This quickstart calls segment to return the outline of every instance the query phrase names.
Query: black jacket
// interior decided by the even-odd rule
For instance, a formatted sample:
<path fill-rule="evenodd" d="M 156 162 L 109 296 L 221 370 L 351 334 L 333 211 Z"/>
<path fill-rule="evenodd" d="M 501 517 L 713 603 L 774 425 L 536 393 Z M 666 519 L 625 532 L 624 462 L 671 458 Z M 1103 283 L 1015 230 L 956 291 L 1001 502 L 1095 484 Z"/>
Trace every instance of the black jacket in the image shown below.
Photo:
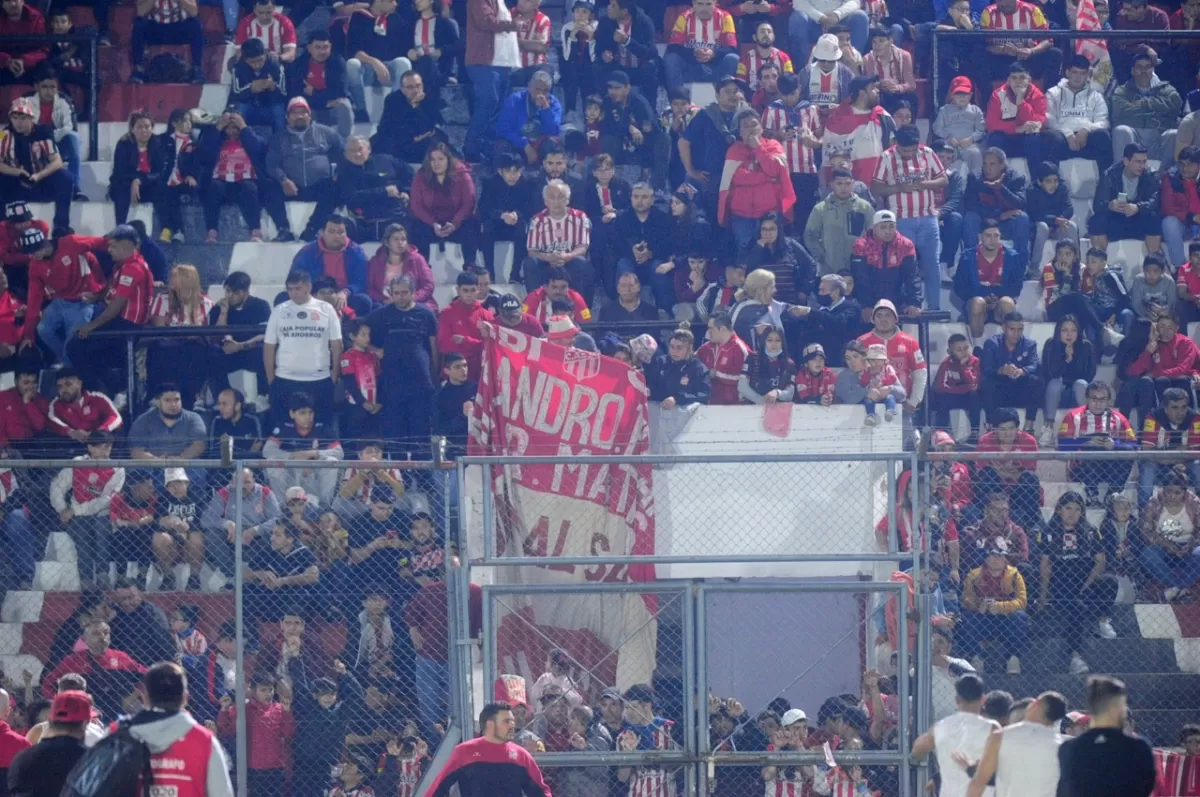
<path fill-rule="evenodd" d="M 658 59 L 654 25 L 648 14 L 640 8 L 631 9 L 632 17 L 631 32 L 625 46 L 629 53 L 635 56 L 640 64 L 645 64 L 650 61 Z M 617 22 L 606 15 L 601 15 L 596 31 L 596 58 L 598 63 L 604 63 L 602 56 L 605 51 L 613 54 L 611 63 L 616 64 L 618 60 L 619 45 L 615 42 L 614 35 L 617 28 Z"/>
<path fill-rule="evenodd" d="M 820 307 L 812 310 L 802 321 L 804 325 L 804 344 L 815 342 L 821 344 L 825 352 L 826 364 L 831 367 L 840 367 L 844 365 L 843 346 L 849 341 L 857 337 L 865 326 L 861 320 L 862 307 L 858 301 L 851 297 L 846 297 L 837 307 L 829 308 Z"/>
<path fill-rule="evenodd" d="M 121 185 L 126 192 L 134 179 L 139 179 L 143 189 L 149 189 L 165 183 L 169 172 L 167 168 L 168 159 L 167 150 L 170 150 L 169 160 L 173 166 L 174 159 L 173 145 L 165 145 L 160 136 L 152 136 L 148 145 L 148 151 L 150 163 L 150 172 L 146 174 L 138 172 L 138 147 L 131 135 L 125 135 L 118 141 L 113 154 L 113 168 L 109 186 Z"/>
<path fill-rule="evenodd" d="M 630 127 L 635 126 L 644 134 L 649 134 L 658 130 L 658 119 L 653 106 L 638 90 L 632 89 L 624 106 L 618 105 L 609 98 L 604 98 L 601 132 L 603 136 L 611 136 L 622 142 L 632 144 Z"/>
<path fill-rule="evenodd" d="M 212 179 L 212 173 L 219 160 L 221 147 L 226 137 L 224 132 L 213 126 L 203 128 L 196 144 L 192 169 L 202 188 Z M 261 177 L 266 174 L 265 160 L 267 151 L 267 143 L 252 127 L 248 126 L 240 131 L 240 140 L 251 160 L 256 173 Z"/>
<path fill-rule="evenodd" d="M 964 212 L 977 212 L 985 218 L 992 217 L 998 220 L 1001 213 L 1010 210 L 1024 210 L 1026 206 L 1026 179 L 1011 169 L 1006 169 L 1004 176 L 997 186 L 986 185 L 982 177 L 970 176 L 967 181 L 964 197 Z"/>
<path fill-rule="evenodd" d="M 178 156 L 180 173 L 182 177 L 191 176 L 199 181 L 199 175 L 194 172 L 195 168 L 194 157 L 197 143 L 195 137 L 180 150 L 177 157 L 174 134 L 171 129 L 164 133 L 155 135 L 163 160 L 162 180 L 168 181 L 176 166 L 176 161 Z"/>
<path fill-rule="evenodd" d="M 707 252 L 712 253 L 712 228 L 706 221 L 702 213 L 697 212 L 693 219 L 687 221 L 671 216 L 668 221 L 669 249 L 672 258 L 686 257 L 690 254 L 698 252 Z"/>
<path fill-rule="evenodd" d="M 1065 182 L 1061 180 L 1054 194 L 1048 194 L 1039 186 L 1032 186 L 1025 192 L 1026 212 L 1029 217 L 1031 224 L 1046 223 L 1053 231 L 1055 227 L 1055 218 L 1062 218 L 1071 219 L 1074 214 L 1069 192 Z M 1033 257 L 1040 258 L 1042 253 L 1031 253 Z"/>
<path fill-rule="evenodd" d="M 710 375 L 704 365 L 694 356 L 682 361 L 675 361 L 665 354 L 656 357 L 645 367 L 645 377 L 651 400 L 660 402 L 672 396 L 679 406 L 697 403 L 707 404 L 711 393 Z"/>
<path fill-rule="evenodd" d="M 800 303 L 816 290 L 818 266 L 814 258 L 798 240 L 781 234 L 774 247 L 770 250 L 752 241 L 743 254 L 747 272 L 764 267 L 777 275 L 777 299 L 789 303 Z"/>
<path fill-rule="evenodd" d="M 452 458 L 466 454 L 468 430 L 468 419 L 463 413 L 464 402 L 474 400 L 479 386 L 475 381 L 468 380 L 461 385 L 455 385 L 447 381 L 443 382 L 436 393 L 432 428 L 434 434 L 444 436 L 447 441 L 447 454 Z"/>
<path fill-rule="evenodd" d="M 337 683 L 337 702 L 329 709 L 323 709 L 312 695 L 312 673 L 306 673 L 304 666 L 294 666 L 302 658 L 296 657 L 289 661 L 288 672 L 294 683 L 295 738 L 292 744 L 292 757 L 298 771 L 324 775 L 340 754 L 347 731 L 347 724 L 364 711 L 362 687 L 356 676 L 349 672 L 339 678 L 333 676 Z M 352 624 L 348 638 L 348 651 L 343 655 L 353 661 L 358 637 Z"/>
<path fill-rule="evenodd" d="M 167 616 L 162 609 L 144 599 L 137 609 L 129 613 L 119 608 L 110 622 L 112 648 L 126 652 L 138 662 L 148 666 L 161 661 L 175 661 L 177 656 L 175 638 L 169 627 Z"/>
<path fill-rule="evenodd" d="M 939 208 L 939 215 L 951 212 L 963 213 L 963 206 L 966 181 L 961 173 L 956 169 L 946 171 L 948 181 L 943 194 L 943 201 Z"/>
<path fill-rule="evenodd" d="M 594 228 L 601 223 L 602 209 L 596 180 L 590 175 L 585 183 L 583 203 L 585 212 L 591 221 Z M 619 214 L 631 207 L 631 185 L 621 177 L 613 177 L 609 184 L 611 204 Z"/>
<path fill-rule="evenodd" d="M 415 109 L 401 91 L 394 91 L 387 96 L 377 130 L 371 139 L 372 151 L 389 154 L 398 159 L 410 163 L 422 162 L 426 151 L 432 143 L 446 140 L 443 116 L 433 99 L 428 96 Z M 433 133 L 418 141 L 417 137 L 428 133 Z"/>
<path fill-rule="evenodd" d="M 274 54 L 268 54 L 262 68 L 257 71 L 253 70 L 245 59 L 240 59 L 234 67 L 229 99 L 229 103 L 244 103 L 259 106 L 283 105 L 288 99 L 288 85 L 283 65 Z M 251 82 L 268 77 L 274 78 L 275 90 L 256 93 L 251 92 Z"/>
<path fill-rule="evenodd" d="M 632 248 L 634 244 L 645 241 L 651 253 L 651 262 L 661 263 L 669 259 L 671 254 L 670 227 L 670 218 L 667 213 L 653 206 L 649 212 L 645 221 L 639 219 L 636 212 L 631 209 L 621 212 L 614 223 L 612 243 L 614 257 L 618 259 L 627 258 L 633 260 Z"/>
<path fill-rule="evenodd" d="M 337 180 L 340 197 L 355 218 L 375 220 L 397 218 L 403 214 L 407 204 L 400 199 L 389 196 L 386 191 L 387 186 L 396 186 L 400 192 L 409 193 L 414 172 L 409 164 L 398 161 L 388 154 L 373 153 L 361 167 L 347 161 L 339 170 Z"/>
<path fill-rule="evenodd" d="M 1124 162 L 1119 160 L 1105 171 L 1098 183 L 1093 203 L 1093 214 L 1108 212 L 1108 203 L 1124 192 L 1123 179 Z M 1139 208 L 1139 214 L 1159 214 L 1159 200 L 1160 180 L 1147 168 L 1138 178 L 1136 195 L 1131 199 Z"/>
<path fill-rule="evenodd" d="M 286 67 L 287 87 L 287 95 L 289 99 L 294 96 L 304 96 L 314 110 L 328 107 L 328 102 L 337 99 L 347 98 L 346 81 L 346 66 L 345 59 L 335 53 L 324 62 L 326 89 L 315 89 L 311 95 L 305 93 L 304 86 L 310 67 L 311 57 L 306 50 L 301 50 L 295 60 Z"/>
<path fill-rule="evenodd" d="M 1074 356 L 1069 363 L 1065 357 L 1065 347 L 1056 336 L 1046 341 L 1043 347 L 1041 363 L 1040 376 L 1047 381 L 1058 377 L 1063 381 L 1064 389 L 1070 389 L 1073 382 L 1081 379 L 1090 383 L 1095 377 L 1097 366 L 1094 346 L 1081 334 L 1074 345 Z"/>
<path fill-rule="evenodd" d="M 359 11 L 352 15 L 347 27 L 347 56 L 353 58 L 360 51 L 386 63 L 399 57 L 406 57 L 413 44 L 414 31 L 413 14 L 392 13 L 386 17 L 386 34 L 377 34 L 375 18 L 369 11 Z"/>
<path fill-rule="evenodd" d="M 519 215 L 519 224 L 524 224 L 541 209 L 539 187 L 536 181 L 523 175 L 515 186 L 509 186 L 500 174 L 496 173 L 484 180 L 479 200 L 478 212 L 480 219 L 486 223 L 493 221 L 498 222 L 502 213 L 514 211 Z"/>
<path fill-rule="evenodd" d="M 88 752 L 83 741 L 69 736 L 58 736 L 43 740 L 17 754 L 8 768 L 7 793 L 12 797 L 58 797 L 72 768 Z"/>

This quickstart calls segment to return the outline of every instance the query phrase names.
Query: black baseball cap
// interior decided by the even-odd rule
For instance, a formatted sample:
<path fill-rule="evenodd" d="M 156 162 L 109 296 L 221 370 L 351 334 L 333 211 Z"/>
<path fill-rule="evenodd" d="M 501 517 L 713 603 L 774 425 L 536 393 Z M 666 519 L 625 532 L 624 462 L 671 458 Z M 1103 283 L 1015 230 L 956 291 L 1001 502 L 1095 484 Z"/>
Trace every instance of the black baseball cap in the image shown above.
<path fill-rule="evenodd" d="M 19 243 L 21 251 L 27 254 L 31 254 L 42 248 L 47 240 L 44 232 L 38 226 L 30 226 L 21 233 Z"/>
<path fill-rule="evenodd" d="M 521 307 L 521 301 L 515 295 L 507 294 L 499 301 L 499 309 L 502 314 L 509 314 L 520 313 Z"/>
<path fill-rule="evenodd" d="M 616 70 L 611 72 L 606 83 L 609 86 L 617 86 L 621 87 L 630 85 L 630 78 L 626 72 L 620 70 Z"/>
<path fill-rule="evenodd" d="M 28 205 L 25 201 L 15 201 L 5 204 L 5 221 L 18 222 L 32 220 L 33 215 Z"/>

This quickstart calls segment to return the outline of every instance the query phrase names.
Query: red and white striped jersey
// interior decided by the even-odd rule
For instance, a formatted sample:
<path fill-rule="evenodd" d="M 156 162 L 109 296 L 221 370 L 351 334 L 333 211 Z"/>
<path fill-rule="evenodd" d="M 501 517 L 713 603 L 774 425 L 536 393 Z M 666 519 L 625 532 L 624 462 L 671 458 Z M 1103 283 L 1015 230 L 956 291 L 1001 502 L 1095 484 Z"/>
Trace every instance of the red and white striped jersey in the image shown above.
<path fill-rule="evenodd" d="M 747 81 L 751 90 L 757 90 L 759 82 L 759 72 L 764 65 L 773 63 L 779 67 L 781 73 L 794 74 L 794 67 L 789 55 L 776 47 L 771 47 L 769 53 L 765 56 L 761 55 L 757 46 L 751 49 L 741 56 L 737 69 L 736 76 Z"/>
<path fill-rule="evenodd" d="M 714 8 L 712 17 L 707 20 L 701 20 L 696 17 L 693 9 L 687 8 L 677 19 L 669 37 L 669 43 L 693 49 L 704 47 L 711 48 L 726 47 L 737 48 L 735 27 L 732 15 L 719 8 Z"/>
<path fill-rule="evenodd" d="M 1157 777 L 1156 788 L 1152 793 L 1153 797 L 1197 797 L 1200 793 L 1200 756 L 1189 756 L 1181 752 L 1155 748 L 1153 752 Z"/>
<path fill-rule="evenodd" d="M 414 48 L 420 52 L 426 52 L 430 49 L 436 47 L 436 27 L 437 17 L 434 15 L 427 18 L 422 16 L 418 18 L 414 24 Z"/>
<path fill-rule="evenodd" d="M 373 487 L 379 480 L 375 478 L 365 478 L 359 490 L 355 494 L 353 498 L 365 505 L 369 504 L 371 491 Z M 403 473 L 398 469 L 384 469 L 383 471 L 376 469 L 368 469 L 367 472 L 371 474 L 377 474 L 385 471 L 393 479 L 399 482 L 403 483 Z M 359 469 L 355 468 L 348 468 L 345 473 L 344 482 L 352 480 L 358 475 Z"/>
<path fill-rule="evenodd" d="M 390 773 L 397 783 L 397 793 L 394 797 L 416 797 L 416 788 L 420 781 L 424 763 L 426 758 L 395 758 L 394 772 Z M 389 773 L 388 757 L 385 753 L 378 768 L 380 772 Z"/>
<path fill-rule="evenodd" d="M 267 51 L 280 57 L 285 52 L 296 50 L 297 39 L 295 29 L 291 19 L 276 11 L 271 22 L 264 26 L 253 13 L 242 19 L 238 26 L 235 42 L 239 47 L 252 37 L 262 41 Z"/>
<path fill-rule="evenodd" d="M 39 171 L 50 163 L 53 157 L 58 151 L 53 139 L 47 133 L 44 138 L 37 138 L 36 127 L 34 137 L 30 142 L 29 153 L 30 161 L 35 171 Z M 16 135 L 11 129 L 5 129 L 0 135 L 0 161 L 9 166 L 19 168 L 24 167 L 18 158 Z"/>
<path fill-rule="evenodd" d="M 1097 435 L 1107 435 L 1115 441 L 1132 443 L 1136 441 L 1136 436 L 1127 418 L 1116 409 L 1110 409 L 1098 414 L 1090 412 L 1086 406 L 1082 406 L 1068 412 L 1064 418 L 1058 433 L 1060 438 L 1072 439 L 1089 437 Z"/>
<path fill-rule="evenodd" d="M 794 107 L 786 105 L 782 100 L 777 100 L 769 105 L 763 114 L 762 121 L 764 129 L 768 131 L 786 131 L 793 128 L 797 134 L 794 139 L 781 141 L 790 172 L 794 173 L 815 174 L 818 170 L 815 161 L 815 150 L 804 145 L 801 140 L 801 131 L 806 131 L 813 137 L 819 140 L 821 128 L 820 111 L 816 105 L 803 101 Z"/>
<path fill-rule="evenodd" d="M 812 779 L 809 775 L 810 767 L 777 767 L 776 777 L 765 782 L 764 797 L 809 797 L 813 794 Z"/>
<path fill-rule="evenodd" d="M 919 145 L 915 154 L 907 158 L 901 155 L 897 146 L 893 145 L 883 153 L 877 164 L 874 179 L 892 186 L 915 184 L 936 179 L 945 174 L 945 170 L 938 156 L 928 147 Z M 934 190 L 925 188 L 896 192 L 887 197 L 888 207 L 896 214 L 897 219 L 916 218 L 937 215 L 937 204 Z"/>
<path fill-rule="evenodd" d="M 818 773 L 816 777 L 824 779 L 822 786 L 827 787 L 827 791 L 823 788 L 821 793 L 830 797 L 860 797 L 871 794 L 865 782 L 857 782 L 851 778 L 849 772 L 841 767 L 835 767 L 824 773 Z"/>
<path fill-rule="evenodd" d="M 168 326 L 174 327 L 181 326 L 204 326 L 208 324 L 209 313 L 214 305 L 213 301 L 203 293 L 190 318 L 186 309 L 181 307 L 173 311 L 170 306 L 170 293 L 163 293 L 156 296 L 152 302 L 150 314 L 152 318 L 165 318 Z"/>
<path fill-rule="evenodd" d="M 227 138 L 222 144 L 217 163 L 213 171 L 212 177 L 217 180 L 225 182 L 239 182 L 255 179 L 257 175 L 252 160 L 239 140 Z"/>
<path fill-rule="evenodd" d="M 182 21 L 187 18 L 179 0 L 154 0 L 153 6 L 150 16 L 153 21 L 160 24 L 169 24 Z"/>
<path fill-rule="evenodd" d="M 547 15 L 539 11 L 531 18 L 519 18 L 517 22 L 517 35 L 519 40 L 538 42 L 549 45 L 551 34 L 551 21 Z M 522 67 L 534 66 L 547 63 L 547 52 L 538 53 L 526 50 L 522 50 L 520 54 Z"/>
<path fill-rule="evenodd" d="M 1016 9 L 1011 13 L 1004 13 L 994 4 L 987 6 L 980 15 L 980 29 L 987 30 L 1019 31 L 1048 30 L 1048 24 L 1041 10 L 1037 5 L 1021 0 L 1017 0 Z M 998 44 L 1006 42 L 1021 43 L 1029 45 L 1034 41 L 1030 39 L 1022 39 L 998 38 L 986 40 L 988 44 Z"/>
<path fill-rule="evenodd" d="M 553 252 L 567 253 L 581 247 L 590 247 L 590 221 L 583 211 L 569 207 L 565 216 L 557 220 L 550 217 L 548 209 L 541 211 L 531 219 L 527 235 L 527 250 L 546 253 Z"/>
<path fill-rule="evenodd" d="M 676 782 L 674 773 L 660 768 L 644 767 L 638 767 L 633 771 L 630 781 L 628 797 L 676 797 Z"/>
<path fill-rule="evenodd" d="M 863 61 L 863 71 L 865 76 L 872 77 L 877 77 L 881 80 L 889 79 L 899 83 L 904 83 L 904 78 L 900 53 L 900 49 L 892 46 L 890 57 L 879 59 L 873 51 L 866 54 Z"/>

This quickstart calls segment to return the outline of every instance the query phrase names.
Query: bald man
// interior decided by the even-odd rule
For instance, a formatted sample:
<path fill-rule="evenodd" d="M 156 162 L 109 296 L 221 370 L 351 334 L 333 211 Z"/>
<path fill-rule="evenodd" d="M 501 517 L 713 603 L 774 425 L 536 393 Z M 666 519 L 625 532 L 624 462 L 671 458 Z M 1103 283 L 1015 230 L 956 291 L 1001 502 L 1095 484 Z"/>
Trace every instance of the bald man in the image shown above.
<path fill-rule="evenodd" d="M 12 701 L 9 694 L 0 688 L 0 796 L 8 797 L 8 770 L 14 757 L 21 751 L 30 747 L 30 742 L 22 735 L 12 730 L 7 721 L 12 708 Z"/>

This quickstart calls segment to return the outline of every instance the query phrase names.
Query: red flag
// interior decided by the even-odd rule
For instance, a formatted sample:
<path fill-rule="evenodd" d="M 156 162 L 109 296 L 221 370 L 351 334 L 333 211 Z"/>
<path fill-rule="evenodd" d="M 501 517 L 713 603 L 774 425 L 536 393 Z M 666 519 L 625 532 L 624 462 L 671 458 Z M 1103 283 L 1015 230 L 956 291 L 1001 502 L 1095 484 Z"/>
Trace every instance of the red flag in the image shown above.
<path fill-rule="evenodd" d="M 1112 67 L 1107 42 L 1101 39 L 1076 39 L 1074 51 L 1087 57 L 1093 68 L 1093 82 L 1100 91 L 1107 85 L 1112 76 Z M 1095 31 L 1102 30 L 1093 0 L 1081 0 L 1076 13 L 1075 28 L 1081 31 Z"/>
<path fill-rule="evenodd" d="M 614 359 L 538 339 L 505 327 L 483 324 L 484 350 L 469 450 L 474 455 L 641 455 L 648 452 L 647 390 L 640 372 Z M 602 465 L 522 464 L 491 468 L 486 484 L 494 499 L 493 524 L 498 554 L 568 557 L 653 554 L 655 547 L 651 465 Z M 506 595 L 497 609 L 498 670 L 537 679 L 549 648 L 563 647 L 578 667 L 582 688 L 591 677 L 599 679 L 602 687 L 648 682 L 655 666 L 653 602 L 635 593 L 581 596 L 566 594 Z M 654 580 L 653 566 L 578 566 L 553 564 L 540 568 L 499 568 L 499 578 L 522 583 L 586 584 L 600 582 Z"/>

